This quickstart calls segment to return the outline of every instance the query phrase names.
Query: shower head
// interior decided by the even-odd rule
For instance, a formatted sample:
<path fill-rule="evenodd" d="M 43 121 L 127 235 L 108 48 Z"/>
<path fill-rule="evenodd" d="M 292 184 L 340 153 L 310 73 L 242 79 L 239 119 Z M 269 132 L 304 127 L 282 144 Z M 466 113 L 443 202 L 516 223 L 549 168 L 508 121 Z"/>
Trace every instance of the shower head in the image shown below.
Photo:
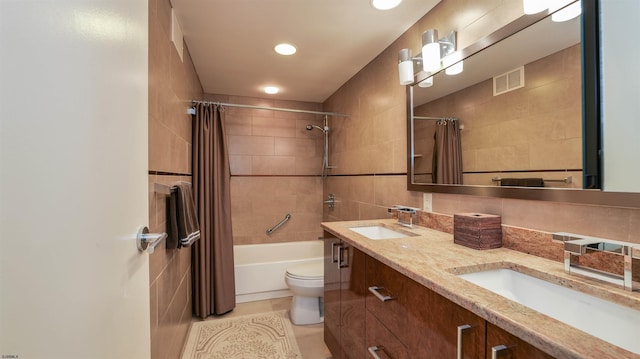
<path fill-rule="evenodd" d="M 310 124 L 306 126 L 306 130 L 308 130 L 310 131 L 314 129 L 315 128 L 323 132 L 323 133 L 327 133 L 329 130 L 329 129 L 326 125 L 323 130 L 323 128 L 319 126 L 311 124 Z"/>

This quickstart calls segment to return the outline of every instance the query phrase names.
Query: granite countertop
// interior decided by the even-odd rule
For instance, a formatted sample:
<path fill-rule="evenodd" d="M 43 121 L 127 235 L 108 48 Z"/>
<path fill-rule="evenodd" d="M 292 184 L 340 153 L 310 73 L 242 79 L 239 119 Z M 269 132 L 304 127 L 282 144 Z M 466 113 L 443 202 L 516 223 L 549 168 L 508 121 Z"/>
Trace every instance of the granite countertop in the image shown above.
<path fill-rule="evenodd" d="M 512 333 L 553 356 L 560 358 L 640 358 L 636 355 L 625 350 L 480 287 L 456 276 L 460 274 L 495 268 L 509 268 L 639 310 L 640 306 L 640 293 L 626 291 L 613 285 L 565 273 L 562 263 L 503 248 L 484 250 L 476 250 L 455 244 L 450 234 L 414 225 L 411 229 L 398 225 L 394 219 L 333 222 L 321 223 L 324 229 L 378 260 L 490 322 Z M 392 229 L 408 230 L 418 236 L 381 240 L 372 240 L 350 230 L 349 227 L 373 225 L 380 223 Z"/>

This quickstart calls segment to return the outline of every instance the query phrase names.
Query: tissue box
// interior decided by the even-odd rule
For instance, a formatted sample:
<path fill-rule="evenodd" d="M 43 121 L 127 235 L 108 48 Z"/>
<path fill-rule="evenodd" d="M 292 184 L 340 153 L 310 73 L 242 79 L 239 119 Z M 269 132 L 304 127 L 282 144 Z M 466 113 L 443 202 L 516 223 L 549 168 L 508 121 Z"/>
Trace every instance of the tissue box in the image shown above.
<path fill-rule="evenodd" d="M 498 248 L 502 246 L 502 240 L 501 217 L 496 215 L 477 213 L 462 213 L 460 214 L 454 214 L 454 243 L 476 249 L 487 249 Z"/>

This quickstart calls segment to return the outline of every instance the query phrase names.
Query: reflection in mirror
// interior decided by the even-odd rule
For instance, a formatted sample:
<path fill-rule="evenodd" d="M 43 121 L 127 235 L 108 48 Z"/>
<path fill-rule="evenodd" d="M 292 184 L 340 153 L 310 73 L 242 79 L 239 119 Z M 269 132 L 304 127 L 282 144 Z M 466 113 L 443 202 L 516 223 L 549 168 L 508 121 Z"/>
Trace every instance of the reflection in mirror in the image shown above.
<path fill-rule="evenodd" d="M 547 18 L 466 59 L 463 73 L 452 76 L 441 71 L 432 77 L 432 87 L 413 86 L 412 151 L 413 162 L 411 184 L 456 183 L 434 181 L 434 173 L 441 171 L 434 164 L 434 148 L 443 148 L 434 144 L 434 132 L 442 118 L 456 118 L 462 130 L 460 135 L 463 173 L 461 184 L 483 186 L 536 186 L 570 188 L 582 188 L 582 98 L 580 32 L 580 17 L 564 22 L 554 22 Z"/>
<path fill-rule="evenodd" d="M 636 0 L 598 1 L 600 9 L 600 29 L 599 33 L 601 46 L 600 51 L 600 72 L 602 80 L 600 86 L 603 146 L 603 191 L 640 192 L 640 162 L 638 158 L 640 143 L 637 138 L 640 131 L 640 72 L 636 71 L 640 54 L 640 41 L 636 38 L 637 30 L 632 41 L 619 41 L 627 34 L 629 25 L 637 28 L 640 17 L 640 2 Z"/>

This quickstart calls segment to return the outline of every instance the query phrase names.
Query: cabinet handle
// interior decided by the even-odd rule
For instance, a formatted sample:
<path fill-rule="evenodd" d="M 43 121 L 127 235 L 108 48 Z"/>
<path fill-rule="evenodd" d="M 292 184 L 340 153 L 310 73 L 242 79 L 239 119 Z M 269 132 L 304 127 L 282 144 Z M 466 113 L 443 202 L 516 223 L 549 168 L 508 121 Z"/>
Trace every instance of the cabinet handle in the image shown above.
<path fill-rule="evenodd" d="M 464 325 L 461 325 L 457 327 L 457 359 L 462 359 L 463 357 L 463 332 L 471 328 L 471 326 L 467 324 Z"/>
<path fill-rule="evenodd" d="M 332 242 L 331 249 L 331 255 L 332 263 L 338 263 L 339 259 L 338 260 L 335 256 L 335 248 L 337 245 L 342 246 L 342 243 L 338 242 Z"/>
<path fill-rule="evenodd" d="M 500 352 L 503 352 L 507 350 L 508 348 L 507 346 L 503 345 L 499 345 L 492 347 L 491 351 L 492 357 L 491 355 L 491 359 L 497 359 L 499 356 Z"/>
<path fill-rule="evenodd" d="M 384 302 L 394 299 L 390 296 L 387 296 L 383 295 L 379 292 L 377 291 L 380 289 L 384 289 L 384 287 L 374 286 L 370 286 L 372 287 L 368 287 L 369 292 L 370 292 L 380 300 L 383 302 Z"/>
<path fill-rule="evenodd" d="M 371 346 L 373 347 L 369 347 L 368 350 L 372 357 L 376 359 L 381 359 L 381 358 L 377 353 L 378 350 L 382 351 L 384 348 L 380 346 Z"/>
<path fill-rule="evenodd" d="M 349 254 L 349 247 L 345 247 L 341 244 L 339 248 L 338 249 L 338 264 L 340 268 L 344 268 L 349 266 L 348 260 Z M 346 260 L 345 257 L 345 252 L 346 254 Z"/>

